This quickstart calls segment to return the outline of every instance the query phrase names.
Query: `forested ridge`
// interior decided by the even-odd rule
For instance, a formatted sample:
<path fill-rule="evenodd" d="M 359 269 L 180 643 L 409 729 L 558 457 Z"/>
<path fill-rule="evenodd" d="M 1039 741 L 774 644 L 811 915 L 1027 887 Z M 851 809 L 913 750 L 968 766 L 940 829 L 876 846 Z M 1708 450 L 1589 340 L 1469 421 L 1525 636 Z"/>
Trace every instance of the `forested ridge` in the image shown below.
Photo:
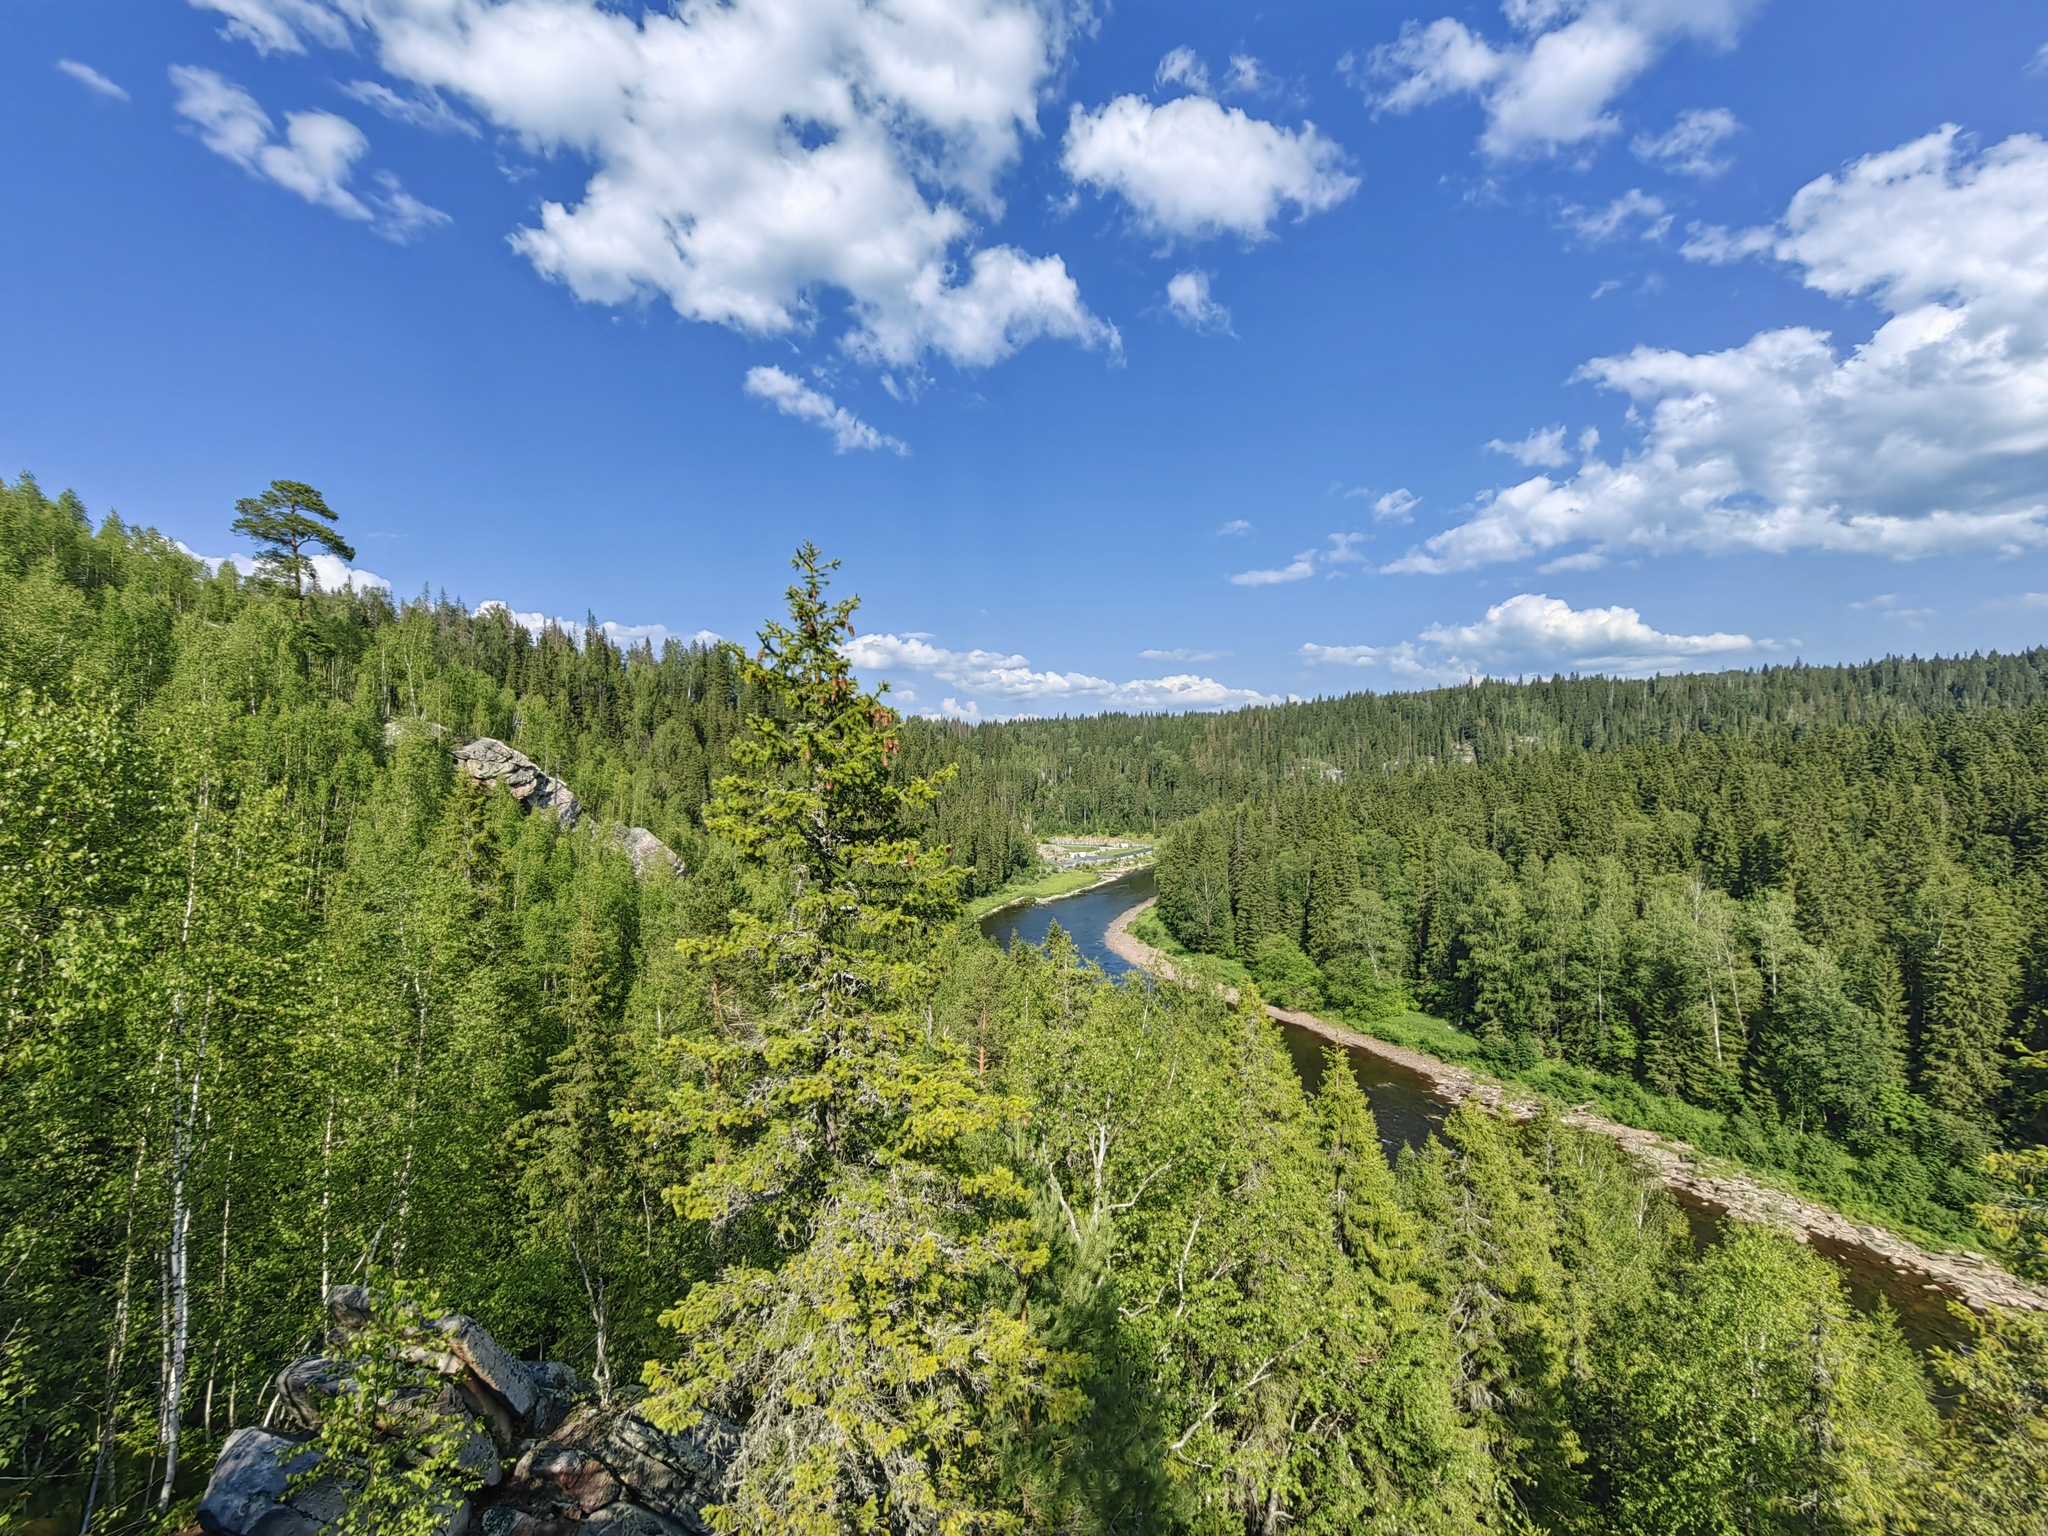
<path fill-rule="evenodd" d="M 1204 991 L 1108 984 L 1059 940 L 1004 956 L 958 920 L 961 900 L 1029 862 L 1027 829 L 1058 818 L 1004 740 L 905 723 L 857 685 L 842 656 L 853 614 L 810 549 L 760 647 L 621 652 L 440 603 L 301 589 L 295 549 L 255 575 L 210 574 L 151 532 L 104 524 L 25 481 L 0 491 L 0 913 L 9 957 L 0 1074 L 0 1530 L 185 1531 L 225 1433 L 271 1411 L 279 1365 L 319 1345 L 324 1299 L 350 1282 L 471 1314 L 518 1356 L 573 1364 L 589 1395 L 673 1434 L 716 1419 L 738 1437 L 707 1518 L 716 1530 L 826 1532 L 2043 1531 L 2048 1325 L 2028 1316 L 1983 1319 L 1966 1346 L 1920 1358 L 1814 1254 L 1756 1228 L 1698 1247 L 1677 1209 L 1621 1153 L 1546 1116 L 1520 1126 L 1461 1108 L 1427 1149 L 1389 1164 L 1363 1094 L 1336 1060 L 1310 1093 L 1252 993 L 1235 1007 Z M 1325 778 L 1280 772 L 1189 807 L 1160 875 L 1191 938 L 1370 1011 L 1416 994 L 1516 1053 L 1568 1053 L 1586 1026 L 1573 948 L 1553 992 L 1533 962 L 1489 970 L 1487 943 L 1541 955 L 1498 910 L 1622 911 L 1682 935 L 1711 907 L 1736 959 L 1720 1061 L 1703 1067 L 1698 976 L 1624 933 L 1629 978 L 1663 976 L 1676 1026 L 1656 1025 L 1633 978 L 1590 1036 L 1608 1068 L 1736 1109 L 1778 1090 L 1759 933 L 1827 1028 L 1882 1043 L 1897 1071 L 1836 1086 L 1819 1061 L 1809 1113 L 1829 1137 L 1900 1141 L 1938 1182 L 2033 1136 L 2016 1047 L 1983 1052 L 1990 1007 L 2030 1029 L 2033 714 L 1781 733 L 1732 729 L 1674 743 Z M 355 1529 L 432 1532 L 481 1475 L 439 1454 L 427 1418 L 373 1412 L 420 1352 L 374 1333 L 311 1445 L 353 1499 Z M 495 734 L 571 784 L 591 813 L 573 827 L 459 773 L 450 744 Z M 1937 957 L 1993 954 L 2012 990 L 1962 998 Z M 649 826 L 685 860 L 638 874 L 608 828 Z M 1899 730 L 1926 746 L 1859 769 L 1842 742 Z M 1868 810 L 1871 783 L 1915 786 L 1905 813 Z M 1930 1018 L 1984 1026 L 1930 1056 Z M 1977 757 L 1936 747 L 1967 727 L 1985 738 Z M 264 515 L 304 517 L 286 481 Z M 1628 794 L 1627 836 L 1598 843 Z"/>
<path fill-rule="evenodd" d="M 1305 782 L 1356 782 L 1405 772 L 1712 737 L 1748 740 L 1832 726 L 1973 713 L 2048 701 L 2048 647 L 2016 654 L 1924 659 L 1893 657 L 1859 666 L 1781 665 L 1752 670 L 1637 679 L 1574 677 L 1513 683 L 1490 680 L 1414 693 L 1352 695 L 1214 714 L 1082 716 L 969 726 L 921 721 L 918 734 L 935 733 L 931 759 L 983 766 L 1022 810 L 1050 830 L 1152 831 L 1208 808 Z"/>

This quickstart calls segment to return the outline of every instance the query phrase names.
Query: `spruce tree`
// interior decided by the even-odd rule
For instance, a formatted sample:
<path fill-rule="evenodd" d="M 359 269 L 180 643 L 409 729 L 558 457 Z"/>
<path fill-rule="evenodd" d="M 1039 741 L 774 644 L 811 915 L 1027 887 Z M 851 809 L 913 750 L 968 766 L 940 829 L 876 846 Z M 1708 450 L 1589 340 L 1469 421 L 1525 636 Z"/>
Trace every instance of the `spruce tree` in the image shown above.
<path fill-rule="evenodd" d="M 666 1428 L 688 1428 L 712 1410 L 742 1422 L 739 1452 L 721 1505 L 706 1513 L 719 1531 L 990 1531 L 1019 1528 L 1017 1513 L 998 1507 L 997 1429 L 1006 1422 L 1070 1418 L 1077 1408 L 1070 1362 L 1047 1347 L 1016 1309 L 1017 1287 L 1045 1263 L 1015 1173 L 988 1155 L 1020 1107 L 984 1088 L 959 1046 L 929 1024 L 930 952 L 937 925 L 956 911 L 960 872 L 914 830 L 939 783 L 898 774 L 898 718 L 854 679 L 845 652 L 857 600 L 827 601 L 828 562 L 808 543 L 796 555 L 788 625 L 770 622 L 745 679 L 765 705 L 731 754 L 742 772 L 724 781 L 708 819 L 773 881 L 771 911 L 735 910 L 725 935 L 684 944 L 726 988 L 715 1033 L 685 1046 L 686 1079 L 656 1129 L 706 1144 L 710 1157 L 668 1196 L 680 1212 L 727 1242 L 725 1266 L 663 1317 L 681 1336 L 677 1358 L 648 1365 L 649 1413 Z"/>

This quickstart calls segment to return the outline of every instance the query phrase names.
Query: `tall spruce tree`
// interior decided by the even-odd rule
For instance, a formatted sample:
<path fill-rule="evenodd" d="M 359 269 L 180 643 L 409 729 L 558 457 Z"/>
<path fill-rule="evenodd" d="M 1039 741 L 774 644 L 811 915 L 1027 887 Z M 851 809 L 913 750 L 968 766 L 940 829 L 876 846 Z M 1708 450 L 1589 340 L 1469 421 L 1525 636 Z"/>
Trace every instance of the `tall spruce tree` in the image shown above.
<path fill-rule="evenodd" d="M 988 1155 L 1020 1107 L 984 1089 L 959 1045 L 929 1027 L 930 944 L 935 925 L 956 911 L 960 872 L 913 830 L 939 783 L 897 775 L 897 716 L 855 681 L 845 654 L 857 600 L 827 601 L 828 562 L 808 543 L 796 555 L 788 625 L 770 622 L 746 678 L 766 705 L 732 753 L 742 772 L 724 781 L 708 819 L 774 881 L 769 912 L 735 911 L 724 936 L 685 944 L 727 988 L 715 1033 L 686 1046 L 687 1077 L 657 1129 L 708 1143 L 712 1156 L 668 1195 L 682 1213 L 727 1239 L 727 1262 L 663 1318 L 681 1337 L 680 1355 L 646 1369 L 655 1422 L 680 1429 L 720 1411 L 744 1426 L 722 1504 L 706 1513 L 719 1531 L 993 1531 L 1022 1528 L 1018 1513 L 1000 1506 L 996 1432 L 1005 1422 L 1070 1418 L 1078 1407 L 1070 1362 L 1047 1347 L 1016 1309 L 1018 1284 L 1044 1265 L 1014 1172 Z"/>

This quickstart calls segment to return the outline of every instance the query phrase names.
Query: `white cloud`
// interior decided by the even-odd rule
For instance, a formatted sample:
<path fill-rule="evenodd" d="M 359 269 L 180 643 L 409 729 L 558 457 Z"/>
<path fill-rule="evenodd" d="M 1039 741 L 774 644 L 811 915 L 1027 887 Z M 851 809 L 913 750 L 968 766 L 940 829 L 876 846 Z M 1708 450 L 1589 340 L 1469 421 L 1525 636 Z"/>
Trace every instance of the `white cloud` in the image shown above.
<path fill-rule="evenodd" d="M 1242 519 L 1234 519 L 1227 522 L 1217 530 L 1218 536 L 1242 536 L 1250 533 L 1253 526 L 1250 522 Z"/>
<path fill-rule="evenodd" d="M 772 403 L 781 413 L 816 424 L 833 436 L 836 452 L 885 449 L 901 456 L 909 454 L 907 444 L 874 428 L 834 402 L 832 398 L 809 387 L 780 368 L 756 366 L 746 374 L 745 393 Z"/>
<path fill-rule="evenodd" d="M 416 200 L 387 172 L 376 173 L 379 192 L 360 192 L 351 186 L 355 165 L 369 147 L 364 134 L 346 119 L 323 111 L 288 113 L 283 138 L 276 137 L 272 120 L 246 91 L 208 69 L 178 65 L 168 71 L 178 94 L 174 109 L 194 125 L 204 145 L 258 178 L 267 180 L 350 219 L 368 223 L 380 234 L 401 244 L 423 229 L 448 222 L 447 215 Z"/>
<path fill-rule="evenodd" d="M 1370 665 L 1378 661 L 1385 652 L 1385 648 L 1364 645 L 1328 646 L 1305 642 L 1299 649 L 1299 654 L 1310 664 Z"/>
<path fill-rule="evenodd" d="M 1248 570 L 1230 575 L 1228 581 L 1243 586 L 1260 586 L 1284 584 L 1306 579 L 1331 566 L 1363 563 L 1365 556 L 1357 547 L 1366 537 L 1358 532 L 1338 532 L 1328 535 L 1329 548 L 1305 550 L 1295 556 L 1289 564 L 1281 568 Z"/>
<path fill-rule="evenodd" d="M 1318 550 L 1311 549 L 1299 553 L 1287 566 L 1270 569 L 1254 569 L 1232 574 L 1228 579 L 1231 583 L 1243 586 L 1259 586 L 1283 584 L 1306 579 L 1316 574 Z"/>
<path fill-rule="evenodd" d="M 1492 451 L 1504 454 L 1527 466 L 1559 467 L 1570 462 L 1570 455 L 1563 446 L 1566 429 L 1560 424 L 1547 429 L 1533 430 L 1522 440 L 1511 443 L 1495 438 L 1486 445 Z"/>
<path fill-rule="evenodd" d="M 857 637 L 845 648 L 849 660 L 865 673 L 892 679 L 905 673 L 927 676 L 980 698 L 962 704 L 949 697 L 941 708 L 957 718 L 979 718 L 981 704 L 992 705 L 996 715 L 1064 710 L 1126 710 L 1143 711 L 1228 708 L 1279 701 L 1253 690 L 1231 688 L 1213 679 L 1191 673 L 1119 682 L 1082 673 L 1032 669 L 1026 657 L 980 650 L 958 652 L 938 647 L 919 635 L 872 634 Z"/>
<path fill-rule="evenodd" d="M 1671 172 L 1708 180 L 1725 172 L 1733 162 L 1717 152 L 1725 141 L 1739 131 L 1742 125 L 1728 108 L 1693 109 L 1680 114 L 1670 129 L 1660 135 L 1641 134 L 1632 139 L 1630 149 L 1637 158 Z"/>
<path fill-rule="evenodd" d="M 318 0 L 189 0 L 195 8 L 213 11 L 228 18 L 221 36 L 248 42 L 262 53 L 304 53 L 307 38 L 329 47 L 342 48 L 349 44 L 347 26 L 338 10 Z"/>
<path fill-rule="evenodd" d="M 1330 537 L 1331 548 L 1323 554 L 1328 564 L 1362 564 L 1366 556 L 1357 547 L 1364 539 L 1364 534 L 1353 532 L 1349 533 L 1333 533 Z"/>
<path fill-rule="evenodd" d="M 658 652 L 671 638 L 685 645 L 715 645 L 724 638 L 707 628 L 688 635 L 680 635 L 659 624 L 624 624 L 614 621 L 603 621 L 596 627 L 615 646 L 628 649 L 644 641 Z M 504 601 L 494 599 L 481 602 L 473 611 L 479 618 L 494 612 L 503 612 L 514 624 L 536 638 L 552 626 L 580 645 L 584 643 L 589 627 L 585 622 L 549 616 L 540 611 L 524 612 L 513 609 Z"/>
<path fill-rule="evenodd" d="M 360 31 L 395 80 L 458 100 L 537 156 L 575 156 L 592 168 L 578 201 L 543 201 L 537 222 L 512 240 L 539 272 L 590 303 L 621 304 L 658 294 L 683 317 L 763 336 L 809 335 L 846 299 L 840 345 L 848 354 L 889 367 L 915 367 L 934 352 L 964 367 L 988 366 L 1039 337 L 1116 348 L 1117 332 L 1090 312 L 1060 258 L 974 244 L 978 222 L 1001 216 L 1000 181 L 1037 125 L 1038 104 L 1086 11 L 1064 0 L 736 0 L 644 9 L 588 0 L 194 0 L 231 14 L 231 30 L 268 49 L 347 43 Z"/>
<path fill-rule="evenodd" d="M 310 557 L 315 579 L 322 590 L 332 592 L 351 587 L 359 591 L 378 589 L 389 593 L 391 586 L 389 580 L 373 572 L 349 566 L 344 560 L 332 555 L 316 553 Z"/>
<path fill-rule="evenodd" d="M 1375 518 L 1382 521 L 1406 522 L 1412 520 L 1413 511 L 1420 503 L 1420 499 L 1403 486 L 1381 495 L 1372 501 L 1372 511 Z M 1369 495 L 1369 491 L 1350 494 Z"/>
<path fill-rule="evenodd" d="M 1230 67 L 1225 78 L 1225 90 L 1242 94 L 1265 95 L 1278 88 L 1273 77 L 1255 57 L 1245 54 L 1232 54 L 1229 61 Z"/>
<path fill-rule="evenodd" d="M 1883 618 L 1916 630 L 1924 628 L 1924 620 L 1936 615 L 1937 610 L 1931 607 L 1908 607 L 1898 594 L 1886 593 L 1864 601 L 1852 602 L 1847 606 L 1853 611 L 1872 612 Z"/>
<path fill-rule="evenodd" d="M 1142 659 L 1158 661 L 1199 662 L 1227 659 L 1235 654 L 1231 651 L 1222 651 L 1176 648 L 1172 649 L 1145 649 L 1139 653 Z"/>
<path fill-rule="evenodd" d="M 129 102 L 131 98 L 128 91 L 112 80 L 89 65 L 67 58 L 57 60 L 55 68 L 83 84 L 97 94 L 123 102 Z"/>
<path fill-rule="evenodd" d="M 1673 222 L 1662 200 L 1639 189 L 1631 189 L 1602 208 L 1593 210 L 1570 204 L 1563 210 L 1566 223 L 1588 245 L 1602 244 L 1623 234 L 1632 222 L 1641 220 L 1641 238 L 1660 241 Z"/>
<path fill-rule="evenodd" d="M 353 80 L 340 87 L 345 95 L 374 109 L 392 120 L 434 132 L 455 133 L 473 138 L 480 137 L 480 130 L 473 122 L 452 110 L 436 92 L 422 89 L 409 94 L 401 94 L 380 83 L 366 80 Z"/>
<path fill-rule="evenodd" d="M 1209 274 L 1198 269 L 1179 272 L 1168 281 L 1166 290 L 1169 310 L 1184 323 L 1196 330 L 1228 332 L 1230 328 L 1229 310 L 1212 299 Z"/>
<path fill-rule="evenodd" d="M 1562 600 L 1525 592 L 1489 608 L 1480 622 L 1460 626 L 1433 624 L 1416 639 L 1389 646 L 1303 644 L 1298 653 L 1309 665 L 1377 666 L 1406 681 L 1431 682 L 1564 670 L 1633 674 L 1695 667 L 1712 660 L 1777 649 L 1777 643 L 1732 633 L 1684 635 L 1660 632 L 1643 621 L 1637 609 L 1621 606 L 1575 610 Z"/>
<path fill-rule="evenodd" d="M 1454 18 L 1405 25 L 1397 41 L 1374 49 L 1366 68 L 1374 86 L 1367 93 L 1379 109 L 1402 113 L 1452 96 L 1473 95 L 1481 100 L 1487 119 L 1481 149 L 1494 159 L 1554 151 L 1609 136 L 1620 124 L 1608 109 L 1613 100 L 1674 45 L 1687 40 L 1722 47 L 1732 46 L 1742 21 L 1759 0 L 1507 0 L 1503 7 L 1514 36 L 1493 44 Z"/>
<path fill-rule="evenodd" d="M 322 590 L 332 592 L 351 587 L 360 592 L 375 589 L 389 592 L 391 585 L 389 580 L 371 571 L 351 567 L 339 557 L 326 554 L 314 554 L 309 557 L 313 567 L 313 581 Z M 245 576 L 255 569 L 254 557 L 249 555 L 211 556 L 205 555 L 174 539 L 173 544 L 182 553 L 200 562 L 211 573 L 217 573 L 222 564 L 231 560 Z"/>
<path fill-rule="evenodd" d="M 1192 48 L 1183 45 L 1170 50 L 1161 60 L 1155 73 L 1155 83 L 1161 86 L 1179 85 L 1198 94 L 1206 95 L 1210 93 L 1210 79 L 1206 67 Z"/>
<path fill-rule="evenodd" d="M 2048 143 L 2024 134 L 1972 155 L 1950 127 L 1894 150 L 1865 158 L 1800 190 L 1777 225 L 1695 241 L 1687 253 L 1709 261 L 1762 252 L 1794 266 L 1807 286 L 1832 297 L 1868 299 L 1888 316 L 1869 339 L 1841 353 L 1827 333 L 1801 326 L 1763 332 L 1726 351 L 1696 354 L 1647 347 L 1587 363 L 1579 377 L 1627 395 L 1643 439 L 1614 464 L 1593 456 L 1572 476 L 1540 476 L 1480 501 L 1465 520 L 1415 548 L 1389 569 L 1435 572 L 1545 556 L 1577 544 L 1603 555 L 1622 550 L 1828 550 L 1910 558 L 1975 548 L 2009 553 L 2048 545 Z"/>
<path fill-rule="evenodd" d="M 1194 239 L 1232 233 L 1250 241 L 1267 237 L 1272 224 L 1290 204 L 1303 217 L 1329 209 L 1349 197 L 1359 182 L 1343 170 L 1344 151 L 1309 124 L 1295 131 L 1223 106 L 1203 95 L 1187 95 L 1157 106 L 1140 96 L 1126 94 L 1091 113 L 1076 105 L 1071 114 L 1061 163 L 1076 182 L 1123 196 L 1147 230 Z"/>

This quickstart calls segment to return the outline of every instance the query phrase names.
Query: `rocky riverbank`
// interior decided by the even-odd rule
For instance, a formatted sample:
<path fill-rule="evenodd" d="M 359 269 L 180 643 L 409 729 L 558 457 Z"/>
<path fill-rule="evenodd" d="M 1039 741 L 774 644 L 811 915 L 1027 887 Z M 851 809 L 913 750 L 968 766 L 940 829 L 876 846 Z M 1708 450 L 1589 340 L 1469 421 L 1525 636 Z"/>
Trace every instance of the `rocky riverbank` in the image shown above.
<path fill-rule="evenodd" d="M 1974 1252 L 1937 1253 L 1926 1250 L 1881 1227 L 1855 1222 L 1833 1209 L 1762 1184 L 1740 1174 L 1709 1168 L 1693 1146 L 1578 1108 L 1559 1116 L 1564 1122 L 1619 1143 L 1683 1203 L 1708 1213 L 1786 1229 L 1799 1240 L 1863 1254 L 1913 1285 L 1950 1296 L 1977 1310 L 1998 1307 L 2048 1312 L 2048 1289 L 2025 1282 Z M 1424 1080 L 1436 1097 L 1453 1106 L 1472 1098 L 1494 1111 L 1528 1119 L 1540 1109 L 1534 1097 L 1474 1071 L 1301 1012 L 1269 1006 L 1265 1010 L 1273 1019 L 1383 1060 Z M 1109 926 L 1104 943 L 1130 964 L 1167 980 L 1179 980 L 1169 957 L 1131 935 L 1129 926 L 1155 903 L 1147 900 L 1122 914 Z M 1236 1002 L 1235 989 L 1225 989 L 1226 999 Z"/>

